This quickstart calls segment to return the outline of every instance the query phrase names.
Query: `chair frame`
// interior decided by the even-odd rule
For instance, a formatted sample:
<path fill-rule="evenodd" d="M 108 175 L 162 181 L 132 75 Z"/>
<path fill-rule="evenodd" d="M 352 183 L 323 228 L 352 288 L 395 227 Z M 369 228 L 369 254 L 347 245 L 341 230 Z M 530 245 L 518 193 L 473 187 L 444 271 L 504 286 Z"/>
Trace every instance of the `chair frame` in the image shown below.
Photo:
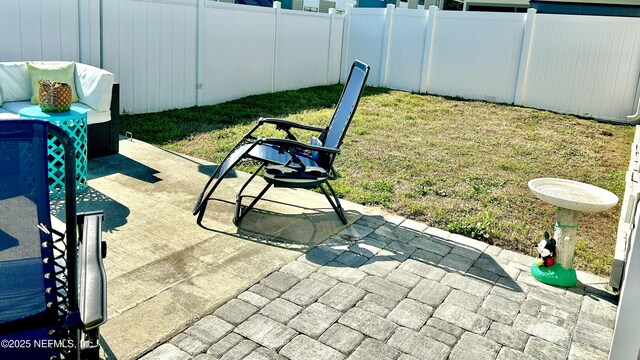
<path fill-rule="evenodd" d="M 289 166 L 294 164 L 300 169 L 304 170 L 305 166 L 296 155 L 295 151 L 314 151 L 328 155 L 330 159 L 327 168 L 327 178 L 319 184 L 310 187 L 319 187 L 344 225 L 348 223 L 337 195 L 327 180 L 334 180 L 338 177 L 333 165 L 333 161 L 340 152 L 339 148 L 344 138 L 346 130 L 352 121 L 366 83 L 369 71 L 369 66 L 357 60 L 352 65 L 350 75 L 344 87 L 331 120 L 327 127 L 321 127 L 296 123 L 285 119 L 271 118 L 260 118 L 255 126 L 239 141 L 223 160 L 207 182 L 197 201 L 192 213 L 197 216 L 197 222 L 200 226 L 206 210 L 207 204 L 216 188 L 226 176 L 240 161 L 247 160 L 261 161 L 262 163 L 241 188 L 236 198 L 236 207 L 233 221 L 235 225 L 239 225 L 243 218 L 256 204 L 273 184 L 268 183 L 243 212 L 242 210 L 242 194 L 248 185 L 265 166 L 274 165 L 280 165 Z M 320 139 L 329 132 L 348 86 L 351 75 L 356 67 L 364 72 L 363 84 L 360 89 L 349 118 L 335 148 L 302 143 L 290 132 L 292 128 L 320 133 Z M 250 151 L 258 145 L 274 145 L 279 147 L 279 151 L 288 153 L 291 157 L 287 162 L 283 164 L 251 156 Z M 285 132 L 286 136 L 282 138 L 264 138 L 255 136 L 254 132 L 266 124 L 275 125 L 276 129 Z M 238 148 L 249 144 L 248 149 L 238 157 L 235 153 Z M 234 155 L 236 155 L 235 159 L 219 174 L 223 164 Z M 215 184 L 211 185 L 214 180 L 217 180 Z M 329 192 L 325 189 L 323 185 L 327 187 Z"/>
<path fill-rule="evenodd" d="M 61 299 L 50 312 L 56 313 L 55 317 L 59 319 L 59 328 L 65 330 L 74 346 L 60 351 L 63 355 L 75 359 L 99 359 L 99 326 L 106 322 L 106 277 L 102 260 L 106 255 L 106 244 L 101 237 L 102 211 L 77 213 L 75 176 L 69 176 L 75 173 L 76 156 L 72 140 L 62 129 L 46 121 L 23 119 L 18 122 L 30 121 L 46 123 L 48 133 L 55 136 L 63 147 L 65 156 L 64 168 L 65 174 L 65 232 L 61 233 L 52 229 L 40 229 L 51 233 L 50 245 L 61 254 L 54 258 L 55 291 Z M 13 332 L 25 331 L 35 327 L 31 319 L 22 319 L 2 325 L 10 325 Z M 99 271 L 98 277 L 87 272 L 88 268 Z M 11 332 L 0 331 L 3 336 L 10 336 Z M 64 258 L 64 266 L 55 260 Z M 3 123 L 19 121 L 13 120 L 4 120 Z M 66 281 L 58 276 L 65 276 L 66 269 Z M 78 273 L 82 273 L 82 279 L 79 279 Z M 97 304 L 100 309 L 94 309 Z"/>
<path fill-rule="evenodd" d="M 348 221 L 338 197 L 328 180 L 336 179 L 337 177 L 333 168 L 331 168 L 329 172 L 329 176 L 313 181 L 309 184 L 303 184 L 298 186 L 286 185 L 282 185 L 281 187 L 293 188 L 319 188 L 325 196 L 328 201 L 343 224 L 347 225 Z M 264 161 L 259 167 L 250 177 L 241 188 L 236 198 L 236 203 L 233 222 L 236 226 L 239 226 L 242 220 L 253 208 L 257 203 L 272 186 L 279 187 L 272 182 L 267 180 L 267 185 L 260 191 L 258 195 L 254 196 L 254 200 L 242 211 L 242 199 L 248 196 L 242 195 L 243 192 L 249 184 L 262 169 L 269 165 Z M 290 161 L 283 166 L 290 166 Z M 328 188 L 329 192 L 323 187 L 325 186 Z M 338 150 L 335 154 L 339 154 Z"/>

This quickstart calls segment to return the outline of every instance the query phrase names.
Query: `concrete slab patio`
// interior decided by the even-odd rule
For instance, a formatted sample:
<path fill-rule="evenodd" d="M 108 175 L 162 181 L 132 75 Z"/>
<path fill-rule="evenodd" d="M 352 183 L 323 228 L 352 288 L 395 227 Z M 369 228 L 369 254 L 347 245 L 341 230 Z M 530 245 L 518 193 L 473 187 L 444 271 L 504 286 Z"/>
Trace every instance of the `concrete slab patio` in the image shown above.
<path fill-rule="evenodd" d="M 90 161 L 90 191 L 84 195 L 79 210 L 104 209 L 109 253 L 105 263 L 109 281 L 109 321 L 101 332 L 118 359 L 134 358 L 145 354 L 144 359 L 279 359 L 463 359 L 598 359 L 607 357 L 616 311 L 616 298 L 605 290 L 606 279 L 579 272 L 580 287 L 564 290 L 539 283 L 527 273 L 533 258 L 345 201 L 350 224 L 342 226 L 322 195 L 307 191 L 273 189 L 237 229 L 231 222 L 234 195 L 248 175 L 237 172 L 237 178 L 225 182 L 208 209 L 203 228 L 197 226 L 190 212 L 196 197 L 214 165 L 168 152 L 138 141 L 121 141 L 121 155 Z"/>

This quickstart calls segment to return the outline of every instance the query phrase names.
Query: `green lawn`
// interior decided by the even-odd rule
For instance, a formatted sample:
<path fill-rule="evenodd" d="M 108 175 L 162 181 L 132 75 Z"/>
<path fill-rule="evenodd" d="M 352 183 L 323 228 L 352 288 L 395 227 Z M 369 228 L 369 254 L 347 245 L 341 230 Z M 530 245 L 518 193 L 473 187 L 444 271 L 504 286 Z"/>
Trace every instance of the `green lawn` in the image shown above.
<path fill-rule="evenodd" d="M 333 183 L 341 197 L 357 203 L 380 206 L 409 218 L 506 248 L 529 254 L 532 246 L 542 239 L 545 230 L 552 232 L 555 219 L 555 208 L 534 198 L 526 186 L 530 179 L 540 177 L 557 177 L 581 181 L 607 188 L 622 197 L 634 127 L 617 126 L 550 112 L 504 105 L 415 94 L 387 89 L 367 88 L 335 164 L 341 178 Z M 219 105 L 168 111 L 151 114 L 122 116 L 122 131 L 131 131 L 135 137 L 167 149 L 218 163 L 260 116 L 288 118 L 306 124 L 327 125 L 342 88 L 341 84 L 249 97 Z M 576 268 L 603 275 L 610 273 L 620 206 L 611 211 L 583 216 L 576 249 Z"/>

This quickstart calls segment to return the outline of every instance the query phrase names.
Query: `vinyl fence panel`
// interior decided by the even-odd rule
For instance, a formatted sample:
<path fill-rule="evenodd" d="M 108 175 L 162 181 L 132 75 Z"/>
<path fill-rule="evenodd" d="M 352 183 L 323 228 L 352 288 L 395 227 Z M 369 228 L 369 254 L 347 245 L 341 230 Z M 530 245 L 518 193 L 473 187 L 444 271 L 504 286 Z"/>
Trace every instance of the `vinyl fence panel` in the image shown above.
<path fill-rule="evenodd" d="M 124 111 L 134 113 L 156 112 L 168 109 L 194 106 L 196 99 L 196 26 L 197 4 L 194 0 L 176 0 L 169 2 L 160 0 L 152 1 L 113 0 L 103 2 L 103 67 L 117 75 L 116 79 L 121 85 L 120 105 Z"/>
<path fill-rule="evenodd" d="M 275 48 L 275 58 L 274 91 L 288 90 L 320 85 L 324 85 L 339 82 L 340 58 L 342 46 L 342 29 L 344 16 L 339 16 L 335 14 L 321 14 L 286 10 L 282 10 L 277 19 L 277 36 Z"/>
<path fill-rule="evenodd" d="M 100 26 L 101 20 L 101 0 L 83 0 L 78 2 L 78 19 L 80 31 L 79 32 L 79 61 L 83 63 L 99 67 L 101 66 L 101 30 Z M 62 13 L 61 15 L 63 22 L 69 22 Z"/>
<path fill-rule="evenodd" d="M 281 15 L 278 19 L 277 47 L 275 57 L 274 91 L 303 88 L 327 83 L 327 74 L 330 50 L 331 15 L 282 10 Z"/>
<path fill-rule="evenodd" d="M 74 0 L 13 0 L 0 2 L 0 61 L 56 60 L 64 60 L 79 61 L 79 55 L 78 1 Z"/>
<path fill-rule="evenodd" d="M 426 11 L 419 9 L 395 9 L 392 4 L 383 9 L 345 7 L 345 15 L 323 14 L 224 3 L 208 0 L 15 0 L 0 2 L 0 61 L 33 60 L 74 60 L 102 67 L 114 73 L 121 86 L 121 110 L 138 113 L 219 103 L 250 95 L 329 84 L 345 80 L 352 61 L 358 58 L 372 66 L 367 85 L 520 105 L 623 122 L 640 108 L 640 18 L 630 18 L 537 14 L 532 9 L 526 14 L 439 11 L 435 6 Z"/>
<path fill-rule="evenodd" d="M 367 80 L 367 84 L 371 86 L 380 86 L 380 73 L 385 21 L 386 17 L 386 9 L 354 8 L 351 12 L 349 22 L 350 29 L 343 43 L 343 52 L 346 52 L 342 66 L 343 72 L 342 81 L 345 81 L 351 65 L 356 58 L 368 64 L 372 69 Z"/>
<path fill-rule="evenodd" d="M 114 0 L 103 3 L 103 67 L 115 73 L 121 85 L 121 105 L 123 110 L 133 113 L 155 112 L 175 108 L 214 104 L 256 94 L 334 83 L 339 80 L 344 15 L 312 14 L 269 8 L 223 3 L 205 0 Z"/>
<path fill-rule="evenodd" d="M 328 77 L 327 84 L 335 84 L 339 82 L 340 78 L 343 43 L 342 44 L 345 19 L 344 15 L 339 16 L 335 15 L 331 23 L 331 37 L 329 51 L 330 51 L 329 56 L 328 72 L 327 77 Z"/>
<path fill-rule="evenodd" d="M 392 26 L 386 72 L 386 86 L 391 88 L 408 90 L 417 92 L 420 88 L 420 75 L 422 70 L 428 12 L 423 10 L 403 9 L 396 9 L 393 15 Z"/>
<path fill-rule="evenodd" d="M 634 113 L 634 105 L 637 100 L 637 87 L 640 70 L 640 19 L 632 18 L 552 15 L 536 14 L 522 105 L 562 112 L 613 120 L 624 120 L 626 116 Z"/>
<path fill-rule="evenodd" d="M 487 100 L 492 102 L 513 103 L 514 100 L 525 19 L 525 14 L 479 13 L 438 11 L 435 17 L 435 27 L 431 50 L 432 54 L 429 66 L 429 81 L 427 85 L 427 92 L 440 95 L 457 96 L 469 99 Z"/>
<path fill-rule="evenodd" d="M 204 104 L 214 104 L 251 95 L 268 93 L 272 91 L 274 60 L 275 16 L 274 9 L 213 2 L 207 4 L 205 9 L 203 89 L 204 95 Z"/>
<path fill-rule="evenodd" d="M 345 79 L 349 64 L 357 58 L 369 63 L 372 69 L 368 84 L 406 90 L 526 106 L 628 123 L 628 116 L 636 112 L 640 90 L 640 18 L 536 14 L 535 9 L 525 14 L 441 11 L 432 6 L 427 13 L 421 10 L 388 9 L 353 9 L 345 19 L 343 50 L 342 79 Z"/>

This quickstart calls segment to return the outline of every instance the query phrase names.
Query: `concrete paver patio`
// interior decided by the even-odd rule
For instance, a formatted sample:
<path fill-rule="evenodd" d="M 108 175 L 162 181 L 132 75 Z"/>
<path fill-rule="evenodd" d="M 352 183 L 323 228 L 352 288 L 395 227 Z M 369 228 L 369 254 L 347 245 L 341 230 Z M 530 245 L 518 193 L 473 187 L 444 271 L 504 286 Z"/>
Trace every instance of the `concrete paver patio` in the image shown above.
<path fill-rule="evenodd" d="M 234 195 L 248 175 L 241 173 L 225 182 L 208 209 L 203 228 L 197 226 L 190 212 L 197 195 L 213 168 L 212 164 L 171 153 L 138 141 L 121 141 L 121 154 L 90 161 L 90 189 L 79 206 L 80 210 L 104 209 L 109 253 L 105 263 L 108 277 L 109 320 L 101 331 L 116 356 L 121 359 L 135 358 L 146 353 L 144 359 L 278 359 L 463 359 L 606 359 L 616 313 L 616 298 L 604 290 L 605 279 L 579 272 L 580 287 L 566 289 L 548 286 L 533 280 L 528 271 L 532 258 L 360 205 L 344 202 L 350 224 L 343 227 L 322 195 L 308 191 L 273 189 L 238 229 L 231 223 Z M 260 190 L 260 182 L 249 190 Z"/>
<path fill-rule="evenodd" d="M 606 280 L 580 273 L 580 287 L 565 289 L 547 286 L 532 278 L 527 270 L 533 258 L 406 220 L 397 226 L 378 217 L 364 216 L 353 224 L 280 269 L 272 273 L 147 355 L 142 359 L 281 359 L 510 359 L 607 359 L 616 312 L 615 299 L 600 288 Z"/>

